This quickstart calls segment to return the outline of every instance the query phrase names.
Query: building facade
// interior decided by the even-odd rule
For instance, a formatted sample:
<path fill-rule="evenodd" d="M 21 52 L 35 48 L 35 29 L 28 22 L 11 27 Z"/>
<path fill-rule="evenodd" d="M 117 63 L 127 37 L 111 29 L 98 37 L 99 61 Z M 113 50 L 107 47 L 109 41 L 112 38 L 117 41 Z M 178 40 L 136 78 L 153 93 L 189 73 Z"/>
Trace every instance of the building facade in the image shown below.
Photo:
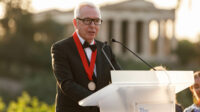
<path fill-rule="evenodd" d="M 144 59 L 148 61 L 157 61 L 168 62 L 172 61 L 172 62 L 176 61 L 176 56 L 172 53 L 176 49 L 177 43 L 175 36 L 175 9 L 166 10 L 162 9 L 157 9 L 152 3 L 142 0 L 129 0 L 127 1 L 110 4 L 100 6 L 103 22 L 99 33 L 97 39 L 103 41 L 107 41 L 111 46 L 114 52 L 118 56 L 122 56 L 126 58 L 131 58 L 135 59 L 135 57 L 127 50 L 118 44 L 116 43 L 112 43 L 111 40 L 113 38 L 116 40 L 121 42 Z M 67 29 L 66 34 L 68 36 L 72 35 L 74 28 L 72 23 L 73 15 L 73 10 L 65 12 L 49 11 L 48 13 L 54 20 L 62 24 L 65 24 Z M 43 13 L 35 15 L 35 20 L 38 21 L 42 20 L 46 15 L 47 13 Z M 151 37 L 151 25 L 156 26 L 157 30 L 156 29 L 157 35 L 154 35 L 154 38 Z M 172 23 L 170 27 L 166 27 L 168 23 Z"/>

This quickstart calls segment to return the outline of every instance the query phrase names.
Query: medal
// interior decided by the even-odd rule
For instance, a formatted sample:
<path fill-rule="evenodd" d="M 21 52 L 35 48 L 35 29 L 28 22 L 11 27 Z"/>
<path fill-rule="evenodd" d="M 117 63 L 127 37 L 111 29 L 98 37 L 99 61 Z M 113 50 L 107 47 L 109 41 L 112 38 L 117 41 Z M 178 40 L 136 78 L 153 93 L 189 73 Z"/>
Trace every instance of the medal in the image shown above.
<path fill-rule="evenodd" d="M 96 84 L 92 81 L 91 80 L 88 84 L 88 89 L 92 91 L 94 91 L 96 88 Z"/>
<path fill-rule="evenodd" d="M 87 61 L 87 60 L 84 50 L 78 37 L 76 32 L 74 32 L 73 37 L 74 40 L 78 50 L 81 60 L 87 75 L 89 80 L 91 81 L 88 83 L 88 88 L 90 91 L 94 91 L 96 88 L 96 84 L 91 80 L 93 80 L 92 78 L 94 70 L 95 64 L 97 53 L 97 49 L 93 52 L 92 53 L 91 59 L 90 61 L 90 65 Z"/>

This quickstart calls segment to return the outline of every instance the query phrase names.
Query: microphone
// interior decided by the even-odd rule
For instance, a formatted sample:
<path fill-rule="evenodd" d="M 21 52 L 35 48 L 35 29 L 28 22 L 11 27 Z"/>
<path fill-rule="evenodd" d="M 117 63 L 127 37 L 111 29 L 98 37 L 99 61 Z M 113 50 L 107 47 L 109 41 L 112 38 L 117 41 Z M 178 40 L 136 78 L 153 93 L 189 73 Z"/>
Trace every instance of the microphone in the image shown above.
<path fill-rule="evenodd" d="M 112 42 L 114 42 L 118 43 L 128 50 L 129 51 L 138 58 L 149 67 L 149 68 L 154 70 L 155 71 L 157 70 L 153 68 L 155 67 L 153 67 L 145 61 L 134 52 L 132 51 L 123 44 L 121 42 L 117 41 L 114 39 L 112 39 Z"/>
<path fill-rule="evenodd" d="M 107 46 L 107 42 L 104 42 L 104 43 L 101 50 L 102 50 L 103 53 L 110 65 L 114 71 L 116 70 L 108 57 L 104 50 L 104 47 Z"/>

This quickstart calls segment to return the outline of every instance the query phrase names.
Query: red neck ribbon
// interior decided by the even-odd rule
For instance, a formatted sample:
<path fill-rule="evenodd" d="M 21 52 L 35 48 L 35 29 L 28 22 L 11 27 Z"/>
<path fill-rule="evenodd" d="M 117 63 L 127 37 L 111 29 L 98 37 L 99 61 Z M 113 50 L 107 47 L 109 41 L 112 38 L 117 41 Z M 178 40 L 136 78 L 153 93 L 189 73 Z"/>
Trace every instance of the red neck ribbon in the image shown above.
<path fill-rule="evenodd" d="M 89 66 L 85 53 L 81 43 L 78 37 L 76 32 L 73 33 L 73 38 L 74 40 L 79 53 L 82 61 L 82 63 L 86 72 L 88 76 L 88 79 L 91 80 L 92 80 L 92 77 L 94 69 L 96 58 L 97 52 L 97 48 L 93 53 L 92 51 L 92 56 L 90 62 L 90 66 Z"/>

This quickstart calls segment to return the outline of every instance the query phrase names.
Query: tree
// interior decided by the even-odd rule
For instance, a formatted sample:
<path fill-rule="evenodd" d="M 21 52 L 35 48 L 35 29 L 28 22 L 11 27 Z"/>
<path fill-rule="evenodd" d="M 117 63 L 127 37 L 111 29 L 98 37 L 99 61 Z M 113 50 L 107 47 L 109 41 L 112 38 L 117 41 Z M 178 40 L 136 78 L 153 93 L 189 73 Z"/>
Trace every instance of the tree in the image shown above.
<path fill-rule="evenodd" d="M 187 40 L 181 40 L 180 42 L 179 40 L 178 46 L 176 52 L 180 61 L 182 64 L 186 64 L 197 56 L 197 52 L 195 50 L 195 45 Z"/>

